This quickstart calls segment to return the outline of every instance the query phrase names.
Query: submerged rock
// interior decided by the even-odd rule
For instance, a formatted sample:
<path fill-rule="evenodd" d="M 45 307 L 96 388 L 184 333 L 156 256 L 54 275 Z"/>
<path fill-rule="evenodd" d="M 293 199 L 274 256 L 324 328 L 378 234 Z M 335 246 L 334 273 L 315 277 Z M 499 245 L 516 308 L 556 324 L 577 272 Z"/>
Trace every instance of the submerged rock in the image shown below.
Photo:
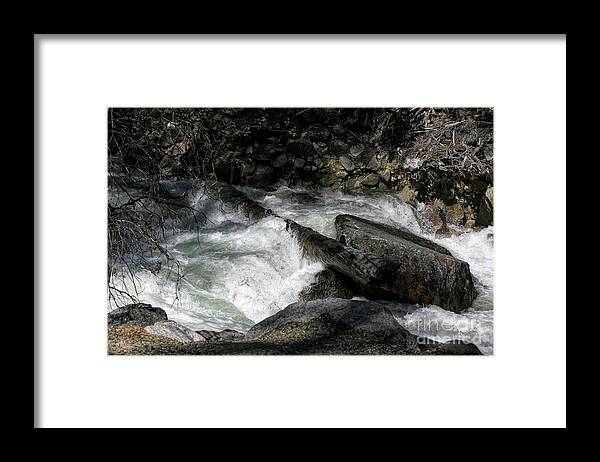
<path fill-rule="evenodd" d="M 397 228 L 349 215 L 338 215 L 335 222 L 338 241 L 359 250 L 372 257 L 379 269 L 377 280 L 373 281 L 364 289 L 372 295 L 387 298 L 391 296 L 402 302 L 422 304 L 433 304 L 454 312 L 461 312 L 470 307 L 477 294 L 468 263 L 453 257 L 447 249 L 433 242 L 414 234 L 404 228 Z"/>
<path fill-rule="evenodd" d="M 145 327 L 145 331 L 151 334 L 165 337 L 182 343 L 197 342 L 205 342 L 207 341 L 204 336 L 184 326 L 173 321 L 167 321 L 161 321 Z"/>
<path fill-rule="evenodd" d="M 141 303 L 137 303 L 118 308 L 108 313 L 108 326 L 111 327 L 128 324 L 129 325 L 147 326 L 157 322 L 167 320 L 167 313 L 161 308 L 153 307 L 149 304 Z"/>
<path fill-rule="evenodd" d="M 318 299 L 333 298 L 351 299 L 353 297 L 354 293 L 348 280 L 343 276 L 330 269 L 326 269 L 316 274 L 315 282 L 302 290 L 299 295 L 299 301 L 309 301 Z"/>

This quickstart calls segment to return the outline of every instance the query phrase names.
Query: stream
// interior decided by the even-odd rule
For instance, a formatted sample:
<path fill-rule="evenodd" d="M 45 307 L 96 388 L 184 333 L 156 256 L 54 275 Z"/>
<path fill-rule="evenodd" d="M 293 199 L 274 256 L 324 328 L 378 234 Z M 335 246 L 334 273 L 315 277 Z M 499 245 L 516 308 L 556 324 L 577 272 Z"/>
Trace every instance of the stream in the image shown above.
<path fill-rule="evenodd" d="M 206 225 L 193 232 L 182 232 L 172 237 L 165 243 L 180 262 L 185 276 L 180 283 L 179 296 L 175 301 L 176 285 L 172 274 L 165 269 L 155 275 L 145 270 L 136 272 L 136 284 L 140 301 L 164 308 L 169 318 L 195 330 L 205 329 L 214 330 L 233 329 L 244 332 L 253 325 L 296 301 L 301 290 L 312 282 L 324 265 L 305 258 L 297 242 L 286 232 L 284 220 L 271 216 L 251 225 L 245 217 L 204 196 L 192 200 L 194 208 L 204 211 L 208 219 Z M 387 191 L 362 195 L 337 192 L 318 192 L 282 187 L 273 192 L 247 187 L 238 187 L 249 197 L 282 217 L 291 219 L 335 239 L 334 219 L 338 214 L 350 214 L 391 225 L 401 225 L 448 248 L 454 256 L 468 262 L 476 283 L 478 295 L 472 307 L 460 315 L 434 306 L 423 306 L 398 321 L 412 333 L 440 341 L 459 339 L 475 343 L 484 354 L 493 354 L 493 227 L 477 230 L 456 230 L 457 234 L 438 238 L 421 227 L 417 219 L 421 206 L 414 208 L 401 201 L 394 192 Z"/>

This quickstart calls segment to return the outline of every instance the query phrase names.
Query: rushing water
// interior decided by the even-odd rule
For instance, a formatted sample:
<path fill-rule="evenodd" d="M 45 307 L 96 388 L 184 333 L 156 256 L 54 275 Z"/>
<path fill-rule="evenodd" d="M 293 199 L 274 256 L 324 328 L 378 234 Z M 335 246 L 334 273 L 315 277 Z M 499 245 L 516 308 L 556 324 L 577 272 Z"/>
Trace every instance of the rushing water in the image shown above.
<path fill-rule="evenodd" d="M 213 201 L 203 197 L 195 200 L 195 207 L 204 211 L 210 221 L 198 231 L 179 233 L 167 243 L 182 265 L 184 274 L 177 301 L 174 278 L 166 270 L 156 276 L 147 271 L 141 271 L 136 274 L 140 300 L 166 309 L 169 318 L 195 329 L 221 330 L 227 328 L 246 331 L 254 324 L 297 301 L 299 292 L 312 281 L 323 266 L 304 257 L 298 244 L 285 230 L 285 223 L 279 218 L 270 216 L 252 225 L 240 214 L 224 210 Z M 356 195 L 328 192 L 317 193 L 291 189 L 283 187 L 274 192 L 267 192 L 252 188 L 240 188 L 251 198 L 283 217 L 290 218 L 323 234 L 335 238 L 334 220 L 337 215 L 346 213 L 393 225 L 401 225 L 446 247 L 457 257 L 469 262 L 479 294 L 472 307 L 464 313 L 456 314 L 434 306 L 425 306 L 398 321 L 412 332 L 431 339 L 443 341 L 462 339 L 477 344 L 484 354 L 492 354 L 493 340 L 493 227 L 475 231 L 468 231 L 449 237 L 438 238 L 423 231 L 416 217 L 418 210 L 404 203 L 393 193 Z"/>

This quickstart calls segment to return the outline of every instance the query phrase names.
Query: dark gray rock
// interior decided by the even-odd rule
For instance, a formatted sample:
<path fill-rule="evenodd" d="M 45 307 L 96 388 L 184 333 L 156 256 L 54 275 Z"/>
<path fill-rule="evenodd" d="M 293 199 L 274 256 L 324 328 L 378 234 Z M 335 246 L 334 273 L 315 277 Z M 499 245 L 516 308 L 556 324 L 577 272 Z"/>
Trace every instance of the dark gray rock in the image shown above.
<path fill-rule="evenodd" d="M 145 327 L 145 331 L 151 334 L 169 338 L 181 343 L 200 342 L 206 342 L 206 339 L 201 335 L 192 330 L 187 327 L 172 321 L 165 320 L 167 321 L 161 321 Z"/>
<path fill-rule="evenodd" d="M 132 325 L 146 326 L 154 324 L 154 323 L 167 320 L 167 313 L 161 308 L 153 307 L 149 304 L 141 303 L 137 303 L 118 308 L 108 313 L 108 326 L 111 327 L 127 324 Z"/>
<path fill-rule="evenodd" d="M 287 163 L 288 159 L 286 153 L 282 153 L 271 162 L 271 165 L 275 168 L 279 168 L 283 166 Z"/>
<path fill-rule="evenodd" d="M 453 342 L 442 344 L 431 341 L 424 342 L 400 325 L 397 320 L 416 309 L 411 306 L 381 301 L 348 300 L 336 298 L 294 303 L 283 310 L 253 326 L 246 335 L 246 341 L 279 346 L 283 354 L 395 354 L 406 355 L 437 354 L 480 355 L 478 348 L 473 345 L 457 344 Z"/>
<path fill-rule="evenodd" d="M 360 144 L 355 145 L 351 146 L 350 150 L 350 154 L 352 157 L 356 157 L 360 156 L 363 152 L 365 148 L 364 145 Z"/>
<path fill-rule="evenodd" d="M 383 181 L 388 182 L 389 182 L 391 177 L 391 172 L 387 169 L 380 172 L 380 177 Z"/>
<path fill-rule="evenodd" d="M 489 186 L 482 197 L 480 202 L 479 211 L 477 217 L 477 224 L 484 226 L 488 226 L 493 225 L 493 187 Z"/>
<path fill-rule="evenodd" d="M 369 170 L 376 171 L 380 168 L 381 162 L 379 158 L 378 158 L 376 154 L 374 154 L 370 159 L 368 163 L 367 162 L 367 167 Z"/>
<path fill-rule="evenodd" d="M 348 157 L 342 156 L 339 160 L 340 163 L 346 171 L 350 171 L 354 170 L 354 165 L 353 163 Z"/>
<path fill-rule="evenodd" d="M 291 341 L 308 340 L 314 340 L 324 336 L 329 337 L 346 334 L 350 331 L 380 334 L 389 340 L 409 344 L 414 351 L 418 351 L 415 339 L 396 319 L 414 311 L 414 307 L 386 302 L 381 302 L 330 298 L 291 304 L 281 311 L 260 322 L 251 328 L 246 335 L 247 340 Z"/>
<path fill-rule="evenodd" d="M 359 250 L 372 257 L 378 267 L 377 278 L 364 287 L 365 294 L 388 299 L 387 292 L 401 302 L 436 305 L 454 312 L 461 312 L 470 307 L 477 294 L 468 263 L 455 258 L 444 248 L 432 242 L 411 233 L 407 229 L 397 228 L 349 215 L 339 215 L 335 221 L 338 240 L 343 244 Z"/>
<path fill-rule="evenodd" d="M 271 210 L 266 209 L 254 201 L 250 199 L 243 193 L 234 187 L 223 182 L 216 182 L 214 183 L 207 183 L 206 186 L 213 196 L 219 199 L 230 207 L 234 207 L 237 211 L 247 217 L 251 222 L 255 222 L 272 214 Z"/>
<path fill-rule="evenodd" d="M 302 290 L 299 295 L 299 300 L 304 302 L 312 300 L 330 298 L 337 298 L 350 299 L 354 296 L 354 292 L 348 279 L 342 275 L 330 269 L 326 269 L 316 274 L 315 282 Z"/>
<path fill-rule="evenodd" d="M 302 158 L 296 158 L 294 162 L 294 165 L 296 169 L 301 169 L 305 167 L 306 163 L 306 161 Z"/>

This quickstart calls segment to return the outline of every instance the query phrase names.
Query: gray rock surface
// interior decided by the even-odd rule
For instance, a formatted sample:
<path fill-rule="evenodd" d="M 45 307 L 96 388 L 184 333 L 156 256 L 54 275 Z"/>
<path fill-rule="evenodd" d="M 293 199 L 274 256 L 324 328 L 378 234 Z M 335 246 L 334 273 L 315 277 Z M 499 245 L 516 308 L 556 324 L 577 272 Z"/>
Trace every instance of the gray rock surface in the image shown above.
<path fill-rule="evenodd" d="M 299 295 L 299 301 L 309 301 L 318 299 L 335 298 L 352 299 L 354 292 L 348 280 L 343 276 L 330 269 L 326 269 L 316 274 L 315 282 L 304 288 Z"/>
<path fill-rule="evenodd" d="M 344 244 L 370 255 L 380 269 L 377 280 L 372 281 L 364 289 L 372 292 L 376 289 L 391 293 L 398 300 L 402 302 L 422 304 L 433 304 L 454 312 L 460 312 L 470 307 L 477 294 L 468 263 L 453 257 L 448 250 L 403 228 L 396 228 L 350 215 L 338 215 L 335 222 L 338 240 Z M 384 293 L 376 291 L 372 294 L 384 298 Z"/>
<path fill-rule="evenodd" d="M 477 224 L 484 226 L 488 226 L 493 224 L 493 187 L 489 186 L 487 189 L 481 200 L 479 208 L 479 213 L 477 217 Z"/>
<path fill-rule="evenodd" d="M 205 342 L 207 341 L 204 336 L 184 326 L 173 321 L 167 321 L 161 321 L 145 327 L 146 332 L 151 334 L 158 335 L 172 339 L 182 343 L 197 342 Z"/>
<path fill-rule="evenodd" d="M 167 314 L 163 309 L 142 303 L 137 303 L 118 308 L 108 313 L 108 325 L 111 327 L 127 324 L 143 326 L 151 325 L 157 322 L 167 320 Z"/>

